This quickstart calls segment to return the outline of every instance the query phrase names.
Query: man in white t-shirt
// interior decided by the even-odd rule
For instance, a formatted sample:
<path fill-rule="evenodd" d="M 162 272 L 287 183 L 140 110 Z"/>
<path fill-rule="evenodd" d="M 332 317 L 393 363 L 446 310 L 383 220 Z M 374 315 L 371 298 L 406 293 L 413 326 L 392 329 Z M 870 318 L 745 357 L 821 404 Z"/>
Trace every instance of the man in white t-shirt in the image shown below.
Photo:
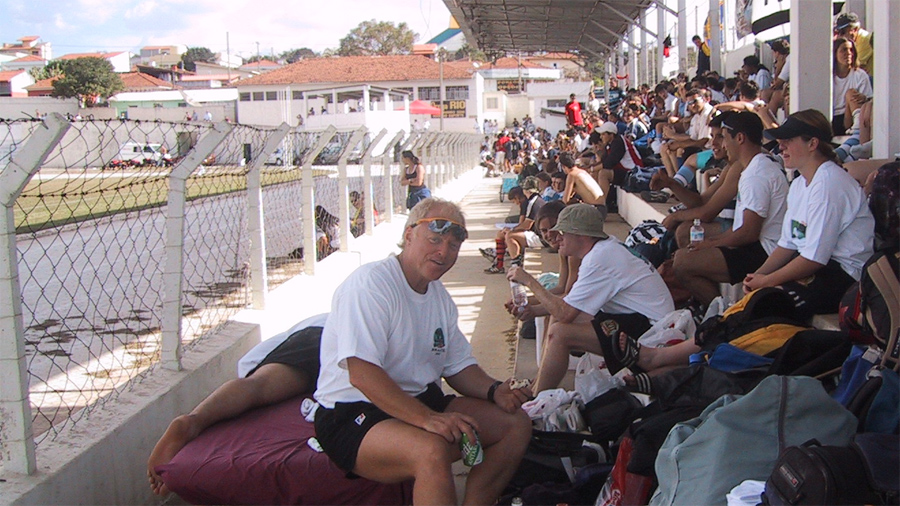
<path fill-rule="evenodd" d="M 439 279 L 454 265 L 467 234 L 464 216 L 455 204 L 430 197 L 417 204 L 411 211 L 404 230 L 401 254 L 358 267 L 335 292 L 331 311 L 321 338 L 321 370 L 314 398 L 320 403 L 315 420 L 317 438 L 323 449 L 338 466 L 349 473 L 387 484 L 414 479 L 413 496 L 416 504 L 457 504 L 451 463 L 460 459 L 460 444 L 463 433 L 472 441 L 478 438 L 484 448 L 484 460 L 469 471 L 463 504 L 494 504 L 513 475 L 531 437 L 531 422 L 520 408 L 530 392 L 525 389 L 512 389 L 510 382 L 495 381 L 477 365 L 466 338 L 458 328 L 458 308 Z M 439 385 L 442 378 L 463 397 L 444 396 Z"/>
<path fill-rule="evenodd" d="M 755 81 L 760 91 L 766 89 L 770 86 L 772 79 L 771 74 L 767 68 L 761 65 L 759 58 L 755 55 L 749 55 L 743 59 L 743 64 L 742 68 L 748 75 L 750 80 Z"/>
<path fill-rule="evenodd" d="M 542 313 L 534 316 L 551 316 L 546 347 L 533 388 L 534 392 L 556 388 L 566 373 L 570 351 L 584 351 L 603 354 L 611 337 L 604 332 L 607 322 L 613 321 L 629 335 L 640 336 L 655 322 L 675 309 L 668 289 L 657 271 L 645 260 L 635 255 L 616 239 L 608 236 L 603 230 L 603 215 L 596 207 L 586 204 L 572 204 L 563 210 L 551 232 L 561 234 L 559 254 L 582 259 L 576 282 L 565 297 L 556 296 L 542 286 L 533 276 L 520 267 L 512 267 L 507 274 L 508 279 L 526 285 L 539 301 Z"/>
<path fill-rule="evenodd" d="M 674 177 L 680 166 L 678 159 L 686 148 L 695 148 L 703 150 L 709 149 L 711 137 L 709 123 L 709 119 L 714 107 L 709 104 L 709 92 L 704 89 L 691 89 L 686 94 L 686 101 L 688 105 L 688 109 L 692 114 L 689 130 L 686 134 L 677 133 L 672 125 L 663 128 L 663 138 L 667 140 L 660 146 L 660 156 L 670 176 Z"/>
<path fill-rule="evenodd" d="M 788 184 L 781 163 L 762 148 L 763 124 L 758 115 L 745 111 L 731 113 L 722 123 L 724 145 L 730 159 L 745 167 L 740 174 L 733 226 L 731 230 L 677 252 L 674 261 L 674 272 L 679 281 L 704 308 L 719 294 L 719 283 L 738 283 L 761 266 L 775 248 L 780 235 L 783 217 L 787 207 Z"/>

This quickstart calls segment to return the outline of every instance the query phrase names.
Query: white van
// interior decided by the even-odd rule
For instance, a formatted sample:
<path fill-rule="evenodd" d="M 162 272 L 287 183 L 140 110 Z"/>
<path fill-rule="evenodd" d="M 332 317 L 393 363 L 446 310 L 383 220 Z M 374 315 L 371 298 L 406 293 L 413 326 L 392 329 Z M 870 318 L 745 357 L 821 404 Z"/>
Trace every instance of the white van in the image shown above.
<path fill-rule="evenodd" d="M 154 163 L 158 163 L 163 159 L 170 159 L 168 153 L 163 153 L 161 144 L 153 143 L 148 143 L 142 144 L 129 142 L 122 145 L 119 154 L 120 161 L 129 161 L 141 164 L 146 160 L 150 160 Z"/>

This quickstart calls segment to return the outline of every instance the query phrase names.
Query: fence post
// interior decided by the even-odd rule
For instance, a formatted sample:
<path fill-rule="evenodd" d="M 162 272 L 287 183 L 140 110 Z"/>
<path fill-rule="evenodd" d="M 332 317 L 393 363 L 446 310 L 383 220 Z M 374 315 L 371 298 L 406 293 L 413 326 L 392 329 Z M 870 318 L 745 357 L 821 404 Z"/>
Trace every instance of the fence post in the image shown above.
<path fill-rule="evenodd" d="M 268 137 L 260 153 L 254 156 L 247 174 L 248 216 L 248 232 L 250 240 L 250 265 L 251 301 L 253 309 L 264 310 L 266 305 L 267 283 L 267 274 L 264 217 L 261 184 L 261 170 L 271 154 L 276 150 L 290 130 L 290 125 L 283 123 L 279 127 L 272 131 Z M 285 151 L 286 156 L 291 156 L 293 151 Z"/>
<path fill-rule="evenodd" d="M 433 144 L 437 138 L 437 133 L 426 133 L 421 139 L 419 146 L 420 151 L 424 153 L 422 157 L 426 160 L 426 164 L 423 164 L 426 171 L 426 186 L 433 190 L 437 188 L 434 177 L 435 167 Z"/>
<path fill-rule="evenodd" d="M 182 312 L 183 308 L 182 299 L 184 240 L 184 228 L 186 193 L 186 180 L 230 133 L 234 127 L 225 121 L 214 124 L 195 146 L 173 169 L 169 177 L 168 201 L 166 215 L 165 246 L 166 258 L 163 276 L 163 312 L 161 320 L 161 354 L 160 361 L 163 368 L 176 371 L 182 370 L 181 360 L 182 346 L 181 338 Z"/>
<path fill-rule="evenodd" d="M 384 203 L 385 221 L 389 223 L 393 221 L 394 205 L 392 168 L 393 160 L 393 149 L 406 135 L 406 131 L 400 130 L 388 144 L 385 149 L 382 155 L 383 165 L 383 169 L 382 173 L 384 181 Z M 401 147 L 407 145 L 405 143 Z"/>
<path fill-rule="evenodd" d="M 25 356 L 21 292 L 18 272 L 14 207 L 16 199 L 70 127 L 70 123 L 55 112 L 46 118 L 41 126 L 35 129 L 25 144 L 11 154 L 8 164 L 0 173 L 0 202 L 3 208 L 0 214 L 0 418 L 0 468 L 7 472 L 25 474 L 32 474 L 37 471 Z"/>
<path fill-rule="evenodd" d="M 347 167 L 348 159 L 354 147 L 362 141 L 368 130 L 365 126 L 363 126 L 354 131 L 344 148 L 338 160 L 338 185 L 339 213 L 340 247 L 340 251 L 345 252 L 349 251 L 350 226 L 348 178 Z"/>
<path fill-rule="evenodd" d="M 374 235 L 375 222 L 374 218 L 375 200 L 372 182 L 372 152 L 376 146 L 387 133 L 387 129 L 383 128 L 371 142 L 364 152 L 363 159 L 363 191 L 365 208 L 363 209 L 366 235 Z"/>
<path fill-rule="evenodd" d="M 302 167 L 302 181 L 301 185 L 302 191 L 301 216 L 303 221 L 304 271 L 307 275 L 314 275 L 317 255 L 314 207 L 315 209 L 314 183 L 313 178 L 312 165 L 315 159 L 326 146 L 337 131 L 333 125 L 329 125 L 321 134 L 313 148 L 309 153 Z"/>

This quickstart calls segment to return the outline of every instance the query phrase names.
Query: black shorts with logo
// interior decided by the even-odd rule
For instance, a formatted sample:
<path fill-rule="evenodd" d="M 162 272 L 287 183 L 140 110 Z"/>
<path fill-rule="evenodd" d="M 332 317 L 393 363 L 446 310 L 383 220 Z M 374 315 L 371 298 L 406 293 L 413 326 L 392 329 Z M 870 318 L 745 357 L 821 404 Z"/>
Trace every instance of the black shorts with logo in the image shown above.
<path fill-rule="evenodd" d="M 246 376 L 251 375 L 264 365 L 272 363 L 283 364 L 299 370 L 309 376 L 310 385 L 315 385 L 319 374 L 320 364 L 320 346 L 323 327 L 313 326 L 296 331 L 274 349 L 253 369 Z"/>
<path fill-rule="evenodd" d="M 768 258 L 767 254 L 759 241 L 755 241 L 752 243 L 736 247 L 719 247 L 728 268 L 729 280 L 731 284 L 742 282 L 747 275 L 754 272 L 762 266 Z"/>
<path fill-rule="evenodd" d="M 355 477 L 352 472 L 355 467 L 359 448 L 367 432 L 378 423 L 393 418 L 370 402 L 362 401 L 358 402 L 346 403 L 337 402 L 332 410 L 321 406 L 317 410 L 315 416 L 316 437 L 325 452 L 337 466 L 348 473 L 348 477 Z M 453 395 L 445 395 L 437 383 L 430 383 L 425 391 L 415 398 L 436 412 L 444 412 L 452 400 L 457 398 Z"/>

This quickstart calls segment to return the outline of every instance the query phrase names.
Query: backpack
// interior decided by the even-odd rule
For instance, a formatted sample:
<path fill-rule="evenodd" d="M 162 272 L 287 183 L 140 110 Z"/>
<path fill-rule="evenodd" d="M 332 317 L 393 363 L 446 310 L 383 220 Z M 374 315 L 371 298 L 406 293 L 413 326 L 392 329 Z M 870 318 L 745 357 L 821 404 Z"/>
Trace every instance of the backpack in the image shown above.
<path fill-rule="evenodd" d="M 850 446 L 822 446 L 814 439 L 801 445 L 788 448 L 783 452 L 766 484 L 762 497 L 763 504 L 774 505 L 897 504 L 897 476 L 900 472 L 898 460 L 898 448 L 900 444 L 896 435 L 860 434 Z"/>
<path fill-rule="evenodd" d="M 657 456 L 655 467 L 659 487 L 651 500 L 650 505 L 699 504 L 723 504 L 728 491 L 747 479 L 763 481 L 769 477 L 780 455 L 787 447 L 801 444 L 814 438 L 827 444 L 846 446 L 851 442 L 857 423 L 853 415 L 828 396 L 819 381 L 809 377 L 769 376 L 747 394 L 739 398 L 729 395 L 723 396 L 706 408 L 700 416 L 677 425 L 670 431 Z"/>
<path fill-rule="evenodd" d="M 900 332 L 900 256 L 897 247 L 877 252 L 866 262 L 859 282 L 851 287 L 845 295 L 839 311 L 839 321 L 842 329 L 848 331 L 854 342 L 865 345 L 874 344 L 886 352 L 881 361 L 883 366 L 890 366 L 896 371 L 900 365 L 900 345 L 897 338 Z"/>
<path fill-rule="evenodd" d="M 654 220 L 644 220 L 630 231 L 624 242 L 626 246 L 633 248 L 639 244 L 656 244 L 663 240 L 666 233 L 667 229 L 658 222 Z"/>
<path fill-rule="evenodd" d="M 665 170 L 663 166 L 645 167 L 637 166 L 629 170 L 628 174 L 626 174 L 621 186 L 622 189 L 630 193 L 637 193 L 650 190 L 650 181 L 653 175 L 660 169 Z"/>
<path fill-rule="evenodd" d="M 809 328 L 796 320 L 796 309 L 792 297 L 779 288 L 767 287 L 749 293 L 725 311 L 722 315 L 709 318 L 698 327 L 694 342 L 708 352 L 713 351 L 719 344 L 728 343 L 737 348 L 759 355 L 765 355 L 778 349 L 799 332 Z"/>

